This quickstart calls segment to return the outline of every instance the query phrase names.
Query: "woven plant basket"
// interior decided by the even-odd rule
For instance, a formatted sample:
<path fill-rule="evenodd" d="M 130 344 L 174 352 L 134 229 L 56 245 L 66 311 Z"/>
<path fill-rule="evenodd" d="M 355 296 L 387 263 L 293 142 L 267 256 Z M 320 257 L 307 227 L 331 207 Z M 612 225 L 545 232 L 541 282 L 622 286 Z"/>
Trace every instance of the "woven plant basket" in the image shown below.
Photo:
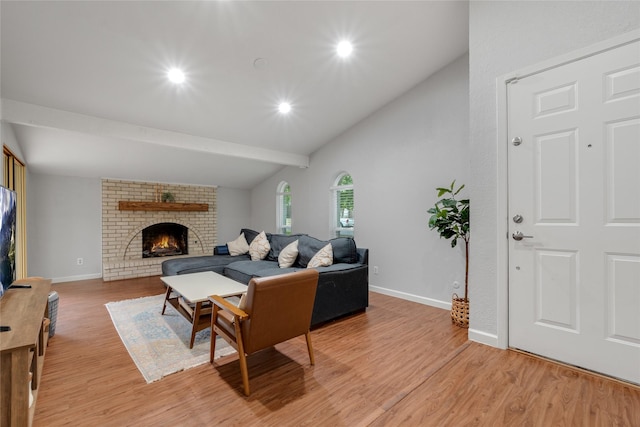
<path fill-rule="evenodd" d="M 469 303 L 467 299 L 460 298 L 455 292 L 452 297 L 451 317 L 452 323 L 460 327 L 465 328 L 469 328 Z"/>

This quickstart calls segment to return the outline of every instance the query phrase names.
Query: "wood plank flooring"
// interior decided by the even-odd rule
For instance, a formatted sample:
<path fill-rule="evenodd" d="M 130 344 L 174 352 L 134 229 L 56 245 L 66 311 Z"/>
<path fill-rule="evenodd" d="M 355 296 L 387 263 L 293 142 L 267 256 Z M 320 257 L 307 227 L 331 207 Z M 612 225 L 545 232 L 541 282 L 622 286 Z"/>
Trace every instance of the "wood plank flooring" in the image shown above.
<path fill-rule="evenodd" d="M 56 333 L 48 346 L 34 423 L 35 427 L 70 426 L 207 426 L 215 425 L 272 426 L 595 426 L 640 426 L 640 389 L 635 387 L 512 351 L 504 351 L 467 341 L 467 331 L 451 325 L 447 311 L 375 293 L 370 293 L 370 306 L 366 312 L 324 326 L 311 332 L 317 365 L 310 367 L 304 338 L 295 339 L 248 357 L 252 395 L 244 398 L 237 355 L 220 359 L 215 366 L 207 364 L 172 375 L 147 385 L 118 337 L 104 304 L 108 302 L 163 293 L 164 288 L 158 276 L 106 283 L 96 280 L 56 284 L 52 286 L 60 295 Z"/>

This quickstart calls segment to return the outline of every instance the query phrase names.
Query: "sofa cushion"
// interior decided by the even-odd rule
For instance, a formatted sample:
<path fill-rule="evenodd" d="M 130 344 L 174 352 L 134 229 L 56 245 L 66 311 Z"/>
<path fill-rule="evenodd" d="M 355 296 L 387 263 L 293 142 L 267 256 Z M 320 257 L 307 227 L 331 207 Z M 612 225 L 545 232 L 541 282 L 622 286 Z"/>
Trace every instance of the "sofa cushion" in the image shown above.
<path fill-rule="evenodd" d="M 317 252 L 325 246 L 328 242 L 319 240 L 315 238 L 308 236 L 301 236 L 299 239 L 298 248 L 299 254 L 297 263 L 301 267 L 306 268 L 309 262 Z"/>
<path fill-rule="evenodd" d="M 259 272 L 265 269 L 279 269 L 277 262 L 264 260 L 258 261 L 252 261 L 243 261 L 233 262 L 227 265 L 224 269 L 224 275 L 232 279 L 247 285 L 251 278 L 255 277 L 259 277 Z"/>
<path fill-rule="evenodd" d="M 265 268 L 255 272 L 255 277 L 267 277 L 271 276 L 291 273 L 304 270 L 304 269 L 297 267 L 290 267 L 286 268 Z"/>
<path fill-rule="evenodd" d="M 302 235 L 298 234 L 291 235 L 277 234 L 270 234 L 268 238 L 270 245 L 270 249 L 266 259 L 272 261 L 277 261 L 280 253 L 283 249 L 293 242 L 297 240 Z"/>
<path fill-rule="evenodd" d="M 258 236 L 259 232 L 256 231 L 251 229 L 246 228 L 242 228 L 240 232 L 241 234 L 244 233 L 246 241 L 250 245 L 257 236 Z"/>
<path fill-rule="evenodd" d="M 217 273 L 222 274 L 225 266 L 239 259 L 244 260 L 248 260 L 249 259 L 248 255 L 244 255 L 233 257 L 229 255 L 217 255 L 213 256 L 206 256 L 179 258 L 164 261 L 162 264 L 162 275 L 167 276 L 206 271 L 213 271 Z"/>
<path fill-rule="evenodd" d="M 357 252 L 357 248 L 354 239 L 347 237 L 341 237 L 330 240 L 332 247 L 333 253 L 334 263 L 356 263 L 358 259 Z"/>
<path fill-rule="evenodd" d="M 297 258 L 298 254 L 298 241 L 297 239 L 288 245 L 281 251 L 278 256 L 278 263 L 280 268 L 287 268 L 292 266 L 295 262 Z"/>
<path fill-rule="evenodd" d="M 331 243 L 333 254 L 333 263 L 356 263 L 358 259 L 356 244 L 354 239 L 345 237 L 337 238 L 327 241 L 322 241 L 306 235 L 299 237 L 299 253 L 298 264 L 302 267 L 306 267 L 313 256 L 328 243 Z"/>
<path fill-rule="evenodd" d="M 314 255 L 307 265 L 307 268 L 313 268 L 332 265 L 333 263 L 333 252 L 331 243 L 328 243 Z"/>
<path fill-rule="evenodd" d="M 232 256 L 236 256 L 245 254 L 249 252 L 250 247 L 245 237 L 245 233 L 241 233 L 234 241 L 227 242 L 227 246 L 229 250 L 229 254 Z"/>
<path fill-rule="evenodd" d="M 265 258 L 269 252 L 270 248 L 270 244 L 268 240 L 264 231 L 262 231 L 252 242 L 249 246 L 249 253 L 253 261 L 261 260 Z"/>

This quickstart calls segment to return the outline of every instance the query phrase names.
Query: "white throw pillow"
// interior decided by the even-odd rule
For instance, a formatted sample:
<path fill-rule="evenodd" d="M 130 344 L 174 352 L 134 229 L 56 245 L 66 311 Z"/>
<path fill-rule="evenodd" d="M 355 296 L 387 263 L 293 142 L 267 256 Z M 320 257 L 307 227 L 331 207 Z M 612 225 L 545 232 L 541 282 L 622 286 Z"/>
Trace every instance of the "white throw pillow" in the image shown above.
<path fill-rule="evenodd" d="M 270 246 L 266 236 L 264 230 L 257 235 L 249 246 L 249 252 L 252 261 L 261 260 L 265 258 L 269 252 Z"/>
<path fill-rule="evenodd" d="M 331 242 L 317 252 L 308 263 L 307 268 L 311 268 L 324 266 L 328 266 L 332 265 L 333 261 L 333 254 Z"/>
<path fill-rule="evenodd" d="M 238 238 L 231 242 L 227 242 L 228 251 L 231 256 L 236 256 L 246 254 L 249 250 L 249 246 L 243 233 L 242 232 Z"/>
<path fill-rule="evenodd" d="M 278 257 L 279 268 L 286 268 L 291 267 L 294 263 L 298 255 L 298 240 L 295 241 L 286 246 L 280 253 Z"/>
<path fill-rule="evenodd" d="M 246 302 L 247 294 L 246 292 L 241 295 L 241 296 L 237 307 L 241 310 L 243 310 L 244 311 L 246 307 Z"/>

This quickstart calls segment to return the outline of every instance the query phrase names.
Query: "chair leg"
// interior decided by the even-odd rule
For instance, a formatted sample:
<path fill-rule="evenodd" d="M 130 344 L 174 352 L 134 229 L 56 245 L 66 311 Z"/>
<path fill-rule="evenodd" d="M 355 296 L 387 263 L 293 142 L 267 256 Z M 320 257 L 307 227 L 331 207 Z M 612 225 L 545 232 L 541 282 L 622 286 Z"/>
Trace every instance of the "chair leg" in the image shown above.
<path fill-rule="evenodd" d="M 310 331 L 307 331 L 305 334 L 308 349 L 310 360 L 310 364 L 313 365 L 315 364 L 314 354 L 311 340 Z"/>
<path fill-rule="evenodd" d="M 246 356 L 243 352 L 239 352 L 239 359 L 244 391 L 245 396 L 249 396 L 250 394 L 249 384 L 248 371 Z"/>
<path fill-rule="evenodd" d="M 239 355 L 239 359 L 243 383 L 244 393 L 247 397 L 250 395 L 248 372 L 247 362 L 245 353 L 242 333 L 242 329 L 240 325 L 240 320 L 236 318 L 235 325 L 235 334 L 237 349 Z"/>
<path fill-rule="evenodd" d="M 212 314 L 211 329 L 211 333 L 210 340 L 211 338 L 210 347 L 210 363 L 213 363 L 215 354 L 216 341 L 217 335 L 215 329 L 215 322 L 217 321 L 218 313 L 218 307 L 214 306 L 213 312 Z"/>

